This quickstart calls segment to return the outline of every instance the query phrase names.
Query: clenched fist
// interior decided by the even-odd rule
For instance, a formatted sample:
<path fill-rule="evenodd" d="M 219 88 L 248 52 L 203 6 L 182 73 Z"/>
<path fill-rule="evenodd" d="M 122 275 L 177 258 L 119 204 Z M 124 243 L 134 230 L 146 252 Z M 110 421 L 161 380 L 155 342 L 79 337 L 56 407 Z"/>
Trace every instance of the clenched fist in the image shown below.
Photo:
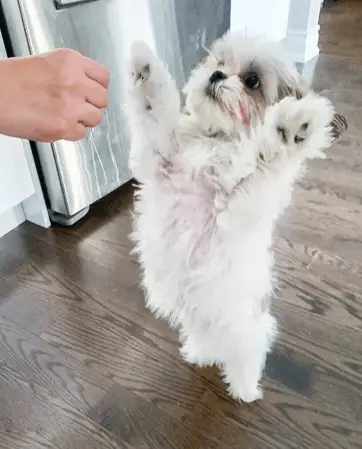
<path fill-rule="evenodd" d="M 87 134 L 87 127 L 94 127 L 101 123 L 108 100 L 109 73 L 103 66 L 73 50 L 67 49 L 59 49 L 42 55 L 23 58 L 12 58 L 0 61 L 0 133 L 12 136 L 43 142 L 52 142 L 62 139 L 73 141 L 81 140 Z"/>

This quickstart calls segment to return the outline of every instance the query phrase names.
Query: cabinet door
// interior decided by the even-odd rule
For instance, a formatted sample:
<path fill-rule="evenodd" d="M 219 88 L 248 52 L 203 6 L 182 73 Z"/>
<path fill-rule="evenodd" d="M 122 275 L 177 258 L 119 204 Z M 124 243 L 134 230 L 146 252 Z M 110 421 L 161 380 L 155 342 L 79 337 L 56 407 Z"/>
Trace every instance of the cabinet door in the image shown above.
<path fill-rule="evenodd" d="M 22 140 L 6 136 L 0 134 L 0 215 L 23 201 L 34 193 L 34 187 Z M 0 30 L 0 60 L 7 57 L 2 35 Z"/>
<path fill-rule="evenodd" d="M 34 193 L 34 187 L 24 148 L 22 140 L 6 136 L 0 134 L 0 215 L 4 212 L 12 208 L 23 201 Z"/>

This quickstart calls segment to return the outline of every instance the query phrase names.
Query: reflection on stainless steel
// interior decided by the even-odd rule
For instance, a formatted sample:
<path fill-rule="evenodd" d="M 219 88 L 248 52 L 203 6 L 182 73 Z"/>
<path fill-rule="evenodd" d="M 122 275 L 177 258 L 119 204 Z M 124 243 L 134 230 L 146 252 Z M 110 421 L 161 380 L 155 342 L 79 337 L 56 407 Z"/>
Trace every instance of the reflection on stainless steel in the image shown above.
<path fill-rule="evenodd" d="M 128 158 L 130 145 L 125 114 L 125 67 L 131 42 L 135 39 L 145 39 L 167 63 L 179 86 L 183 85 L 191 69 L 204 53 L 203 47 L 209 46 L 212 41 L 228 29 L 230 21 L 230 0 L 121 0 L 63 1 L 64 7 L 56 8 L 55 2 L 48 0 L 3 0 L 2 2 L 12 45 L 16 55 L 34 54 L 48 51 L 58 47 L 71 47 L 93 58 L 106 66 L 111 73 L 110 102 L 104 121 L 100 126 L 90 131 L 88 137 L 77 143 L 61 141 L 51 145 L 38 143 L 37 147 L 52 211 L 67 217 L 73 216 L 130 179 L 132 175 L 128 167 Z"/>
<path fill-rule="evenodd" d="M 81 3 L 84 3 L 88 1 L 96 1 L 94 0 L 55 0 L 56 7 L 57 6 L 61 7 L 65 6 L 69 6 Z"/>

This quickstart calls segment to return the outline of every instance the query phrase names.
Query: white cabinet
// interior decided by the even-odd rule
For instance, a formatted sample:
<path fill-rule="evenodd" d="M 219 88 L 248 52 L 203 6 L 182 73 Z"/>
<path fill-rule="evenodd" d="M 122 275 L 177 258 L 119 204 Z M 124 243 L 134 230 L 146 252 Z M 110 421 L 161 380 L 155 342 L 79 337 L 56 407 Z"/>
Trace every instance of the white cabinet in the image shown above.
<path fill-rule="evenodd" d="M 35 190 L 23 142 L 22 140 L 5 136 L 0 134 L 0 237 L 18 225 L 25 220 L 25 215 L 21 203 L 34 194 Z M 1 33 L 0 34 L 0 60 L 7 57 Z"/>
<path fill-rule="evenodd" d="M 26 199 L 33 195 L 35 191 L 25 150 L 22 140 L 6 136 L 0 134 L 0 237 L 2 233 L 1 224 L 9 221 L 8 217 L 14 215 L 10 213 L 12 209 Z M 7 56 L 2 36 L 0 32 L 0 59 L 5 59 Z M 15 216 L 19 216 L 18 209 Z"/>
<path fill-rule="evenodd" d="M 34 187 L 24 147 L 22 140 L 6 136 L 0 135 L 0 221 L 1 215 L 8 211 L 25 200 L 35 193 Z"/>
<path fill-rule="evenodd" d="M 6 136 L 0 134 L 0 237 L 23 222 L 26 219 L 42 226 L 46 227 L 50 226 L 50 223 L 44 198 L 29 142 L 19 139 Z M 1 32 L 0 30 L 0 59 L 5 59 L 7 56 Z"/>

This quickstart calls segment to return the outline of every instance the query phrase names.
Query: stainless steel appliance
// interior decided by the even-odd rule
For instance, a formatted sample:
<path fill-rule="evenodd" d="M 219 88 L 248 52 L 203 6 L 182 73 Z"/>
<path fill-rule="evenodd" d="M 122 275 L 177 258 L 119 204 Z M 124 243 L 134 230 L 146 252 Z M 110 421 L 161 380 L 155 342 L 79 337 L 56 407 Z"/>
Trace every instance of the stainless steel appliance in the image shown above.
<path fill-rule="evenodd" d="M 77 143 L 62 141 L 52 144 L 35 144 L 40 163 L 52 220 L 69 226 L 86 214 L 91 204 L 131 179 L 132 175 L 128 167 L 129 141 L 125 117 L 125 90 L 124 79 L 125 63 L 131 42 L 135 39 L 145 39 L 166 62 L 181 87 L 193 65 L 197 63 L 210 43 L 230 27 L 230 0 L 14 0 L 2 0 L 1 5 L 10 42 L 15 56 L 43 53 L 58 47 L 71 47 L 103 63 L 111 73 L 110 103 L 103 125 L 89 131 L 88 137 Z"/>

